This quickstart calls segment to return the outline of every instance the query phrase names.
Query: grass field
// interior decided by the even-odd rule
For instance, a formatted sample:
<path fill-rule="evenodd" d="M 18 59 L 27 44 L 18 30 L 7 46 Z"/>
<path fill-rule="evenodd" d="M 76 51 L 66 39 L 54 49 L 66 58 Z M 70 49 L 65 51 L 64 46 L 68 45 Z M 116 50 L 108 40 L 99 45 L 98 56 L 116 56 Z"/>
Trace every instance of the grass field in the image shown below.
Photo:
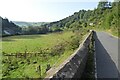
<path fill-rule="evenodd" d="M 5 78 L 11 77 L 12 78 L 36 78 L 45 77 L 46 73 L 47 66 L 50 65 L 50 67 L 55 66 L 57 67 L 60 64 L 70 55 L 76 50 L 83 38 L 83 37 L 86 33 L 87 32 L 82 33 L 83 32 L 79 32 L 66 31 L 66 32 L 53 33 L 42 35 L 22 35 L 18 36 L 4 37 L 2 42 L 2 50 L 3 54 L 8 54 L 12 53 L 15 54 L 20 53 L 20 52 L 25 54 L 26 52 L 29 53 L 30 53 L 27 57 L 6 56 L 3 56 L 2 63 L 2 77 Z M 36 52 L 40 52 L 38 53 L 36 55 Z M 40 69 L 37 68 L 40 66 Z M 81 36 L 81 33 L 83 34 Z M 32 55 L 31 53 L 32 52 Z"/>
<path fill-rule="evenodd" d="M 2 45 L 2 51 L 6 53 L 12 53 L 23 52 L 27 49 L 28 52 L 34 52 L 39 50 L 39 48 L 43 48 L 52 47 L 56 44 L 61 42 L 65 40 L 69 40 L 70 37 L 74 35 L 72 32 L 67 32 L 63 33 L 59 33 L 53 34 L 55 33 L 44 35 L 27 35 L 15 36 L 7 37 L 3 38 Z"/>

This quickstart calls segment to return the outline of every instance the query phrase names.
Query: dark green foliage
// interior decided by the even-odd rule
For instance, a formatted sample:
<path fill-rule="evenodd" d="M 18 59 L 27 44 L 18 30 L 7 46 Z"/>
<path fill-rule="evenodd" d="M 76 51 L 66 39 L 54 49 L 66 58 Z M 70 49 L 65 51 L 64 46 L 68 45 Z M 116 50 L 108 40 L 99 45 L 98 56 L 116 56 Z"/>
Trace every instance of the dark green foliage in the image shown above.
<path fill-rule="evenodd" d="M 59 55 L 59 56 L 64 53 L 65 49 L 63 48 L 65 47 L 63 42 L 63 44 L 61 43 L 59 43 L 52 48 L 51 49 L 51 54 L 50 52 L 51 56 Z"/>
<path fill-rule="evenodd" d="M 103 0 L 99 2 L 98 7 L 100 9 L 105 9 L 106 4 L 107 6 L 108 1 L 107 0 Z"/>
<path fill-rule="evenodd" d="M 4 19 L 0 17 L 2 20 L 2 36 L 13 35 L 21 34 L 21 28 L 13 23 L 14 22 L 7 20 L 9 19 Z"/>
<path fill-rule="evenodd" d="M 23 34 L 44 34 L 48 32 L 49 30 L 49 28 L 44 26 L 45 27 L 39 26 L 30 26 L 28 27 L 23 27 L 22 30 Z"/>
<path fill-rule="evenodd" d="M 51 28 L 51 32 L 59 32 L 63 30 L 61 28 L 56 26 L 52 26 Z"/>
<path fill-rule="evenodd" d="M 47 64 L 46 72 L 51 68 L 50 64 Z"/>
<path fill-rule="evenodd" d="M 75 34 L 73 37 L 72 35 L 70 41 L 66 42 L 67 46 L 67 49 L 74 50 L 79 47 L 80 43 L 81 38 L 82 39 L 81 35 L 82 37 L 85 32 L 86 34 L 86 30 L 82 29 L 84 30 L 73 30 L 73 34 L 74 32 Z M 81 34 L 81 32 L 82 32 L 82 33 Z M 84 33 L 83 34 L 83 32 L 84 32 Z"/>
<path fill-rule="evenodd" d="M 79 47 L 79 40 L 80 38 L 76 36 L 74 37 L 72 37 L 72 38 L 68 45 L 70 46 L 67 48 L 74 50 Z"/>

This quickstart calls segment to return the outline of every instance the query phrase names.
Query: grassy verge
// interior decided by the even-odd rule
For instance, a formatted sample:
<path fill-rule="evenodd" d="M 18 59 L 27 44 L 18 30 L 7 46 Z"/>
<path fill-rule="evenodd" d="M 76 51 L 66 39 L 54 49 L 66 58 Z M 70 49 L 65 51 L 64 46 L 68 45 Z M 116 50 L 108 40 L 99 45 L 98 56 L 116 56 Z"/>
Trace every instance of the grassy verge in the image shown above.
<path fill-rule="evenodd" d="M 91 29 L 97 31 L 103 31 L 113 35 L 114 36 L 120 38 L 119 31 L 119 30 L 114 28 L 108 29 L 101 28 L 97 27 L 99 28 L 88 26 L 87 29 Z"/>
<path fill-rule="evenodd" d="M 118 38 L 120 38 L 119 33 L 118 35 L 118 30 L 114 31 L 116 30 L 112 30 L 110 29 L 105 31 L 108 32 L 108 33 L 113 35 L 114 36 Z"/>

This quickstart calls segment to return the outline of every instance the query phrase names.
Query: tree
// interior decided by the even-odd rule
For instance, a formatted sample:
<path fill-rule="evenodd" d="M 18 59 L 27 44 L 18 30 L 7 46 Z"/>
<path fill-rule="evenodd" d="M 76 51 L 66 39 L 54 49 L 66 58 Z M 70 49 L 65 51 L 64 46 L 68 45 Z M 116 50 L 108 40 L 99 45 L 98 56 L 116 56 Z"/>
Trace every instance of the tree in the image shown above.
<path fill-rule="evenodd" d="M 105 7 L 108 3 L 108 1 L 106 0 L 101 0 L 99 3 L 97 8 L 100 9 L 105 9 Z"/>

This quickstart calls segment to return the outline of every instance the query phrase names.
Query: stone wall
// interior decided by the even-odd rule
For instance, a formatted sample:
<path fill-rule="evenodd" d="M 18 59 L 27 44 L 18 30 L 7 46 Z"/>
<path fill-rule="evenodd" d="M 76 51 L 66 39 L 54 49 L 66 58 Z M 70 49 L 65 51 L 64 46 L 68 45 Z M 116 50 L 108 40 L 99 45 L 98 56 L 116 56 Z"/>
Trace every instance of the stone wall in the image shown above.
<path fill-rule="evenodd" d="M 69 58 L 65 60 L 66 61 L 62 63 L 64 64 L 62 64 L 57 68 L 51 68 L 47 73 L 47 75 L 45 79 L 48 79 L 46 80 L 51 79 L 49 80 L 58 79 L 63 79 L 70 78 L 68 79 L 76 78 L 80 78 L 84 69 L 84 68 L 86 64 L 88 53 L 87 55 L 89 47 L 89 46 L 91 39 L 92 31 L 90 31 L 90 32 L 83 42 L 76 51 L 76 52 L 72 54 Z"/>

